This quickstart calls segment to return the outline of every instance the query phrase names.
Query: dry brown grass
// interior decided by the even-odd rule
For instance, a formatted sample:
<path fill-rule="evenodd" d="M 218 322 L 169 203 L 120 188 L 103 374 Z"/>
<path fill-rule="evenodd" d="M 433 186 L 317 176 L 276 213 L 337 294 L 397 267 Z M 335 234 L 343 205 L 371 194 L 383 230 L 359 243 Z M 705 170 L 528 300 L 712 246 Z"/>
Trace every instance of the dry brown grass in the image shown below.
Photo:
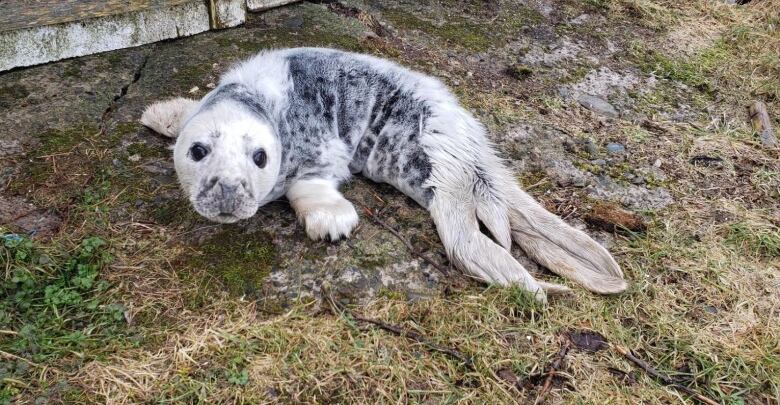
<path fill-rule="evenodd" d="M 534 400 L 540 387 L 539 376 L 558 351 L 561 333 L 571 329 L 589 329 L 635 351 L 640 357 L 694 389 L 725 403 L 773 404 L 780 396 L 780 261 L 778 257 L 780 174 L 777 151 L 761 149 L 751 134 L 744 112 L 746 101 L 761 97 L 778 113 L 780 37 L 777 33 L 780 0 L 755 1 L 741 8 L 714 1 L 677 2 L 648 0 L 623 0 L 610 5 L 607 15 L 657 30 L 646 46 L 669 60 L 676 77 L 707 80 L 717 85 L 717 95 L 698 94 L 714 109 L 710 119 L 684 123 L 656 122 L 659 129 L 643 139 L 630 138 L 638 124 L 619 120 L 604 130 L 592 114 L 552 96 L 554 89 L 519 103 L 504 81 L 495 90 L 465 84 L 458 92 L 497 130 L 521 119 L 558 128 L 577 137 L 586 133 L 600 142 L 621 141 L 632 151 L 629 164 L 645 165 L 659 159 L 669 178 L 661 184 L 673 193 L 676 203 L 659 212 L 645 213 L 650 225 L 645 233 L 614 237 L 611 249 L 633 284 L 627 293 L 613 297 L 596 296 L 576 288 L 572 296 L 553 300 L 548 307 L 537 307 L 517 289 L 486 288 L 472 284 L 421 302 L 410 302 L 391 294 L 351 309 L 365 316 L 414 330 L 438 345 L 456 348 L 474 359 L 473 370 L 414 341 L 372 328 L 307 300 L 273 312 L 258 303 L 227 294 L 207 269 L 179 267 L 173 258 L 190 253 L 182 242 L 184 229 L 141 222 L 112 223 L 106 214 L 75 213 L 60 239 L 66 241 L 97 233 L 109 240 L 117 259 L 102 274 L 113 286 L 112 293 L 127 306 L 128 330 L 139 339 L 101 354 L 73 353 L 49 364 L 37 365 L 29 381 L 3 381 L 18 386 L 18 401 L 32 403 L 63 378 L 79 391 L 60 401 L 90 403 L 268 403 L 526 403 Z M 567 356 L 547 403 L 690 403 L 684 395 L 636 370 L 623 356 L 610 349 L 591 354 L 574 348 Z M 721 159 L 706 165 L 690 163 L 696 155 Z M 579 191 L 553 189 L 578 200 L 585 199 Z M 464 70 L 452 68 L 454 78 Z M 693 104 L 695 100 L 673 100 Z"/>

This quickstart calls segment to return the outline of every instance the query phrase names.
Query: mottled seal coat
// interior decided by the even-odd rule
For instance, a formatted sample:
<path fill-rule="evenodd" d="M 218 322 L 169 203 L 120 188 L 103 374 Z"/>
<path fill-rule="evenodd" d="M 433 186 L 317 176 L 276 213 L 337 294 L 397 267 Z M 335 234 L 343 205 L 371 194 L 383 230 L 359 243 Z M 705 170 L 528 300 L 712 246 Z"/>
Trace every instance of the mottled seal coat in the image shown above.
<path fill-rule="evenodd" d="M 177 174 L 195 209 L 205 217 L 220 222 L 231 222 L 250 217 L 264 204 L 286 195 L 310 237 L 336 239 L 349 235 L 359 220 L 353 205 L 338 192 L 339 186 L 357 172 L 374 181 L 389 183 L 430 211 L 449 258 L 460 268 L 484 280 L 505 285 L 515 283 L 534 293 L 539 300 L 546 300 L 546 292 L 561 292 L 567 287 L 536 281 L 509 253 L 513 241 L 538 263 L 598 293 L 617 293 L 627 288 L 621 269 L 606 250 L 582 232 L 545 210 L 520 188 L 485 136 L 484 127 L 464 108 L 440 81 L 375 57 L 321 48 L 296 48 L 264 52 L 235 67 L 223 76 L 218 86 L 199 101 L 180 98 L 150 105 L 142 117 L 143 124 L 165 135 L 177 137 L 174 158 Z M 492 239 L 480 231 L 480 221 L 490 232 Z"/>

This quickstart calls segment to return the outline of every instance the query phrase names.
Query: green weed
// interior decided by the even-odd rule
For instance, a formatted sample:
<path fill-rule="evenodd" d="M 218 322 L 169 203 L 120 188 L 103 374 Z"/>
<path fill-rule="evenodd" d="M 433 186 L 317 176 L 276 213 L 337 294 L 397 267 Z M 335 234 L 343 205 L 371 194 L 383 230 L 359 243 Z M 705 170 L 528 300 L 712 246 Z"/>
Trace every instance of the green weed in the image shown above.
<path fill-rule="evenodd" d="M 15 234 L 4 234 L 0 239 L 0 267 L 7 269 L 5 276 L 0 282 L 0 327 L 5 332 L 0 336 L 0 350 L 26 360 L 6 363 L 0 370 L 0 402 L 9 401 L 19 391 L 17 386 L 6 383 L 6 379 L 25 381 L 33 376 L 29 363 L 45 364 L 73 353 L 83 353 L 90 351 L 91 356 L 98 355 L 108 347 L 107 342 L 124 333 L 124 305 L 110 301 L 107 292 L 109 287 L 108 283 L 100 279 L 101 270 L 112 261 L 112 256 L 107 250 L 105 241 L 97 237 L 86 237 L 73 252 L 40 249 L 28 238 Z"/>

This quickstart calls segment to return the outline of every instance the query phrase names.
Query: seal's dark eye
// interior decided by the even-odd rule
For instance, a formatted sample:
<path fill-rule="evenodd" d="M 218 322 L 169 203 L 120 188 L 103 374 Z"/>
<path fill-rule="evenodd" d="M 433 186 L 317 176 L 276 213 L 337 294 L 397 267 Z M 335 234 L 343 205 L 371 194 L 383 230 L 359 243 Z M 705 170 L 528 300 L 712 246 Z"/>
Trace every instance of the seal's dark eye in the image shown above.
<path fill-rule="evenodd" d="M 193 160 L 197 162 L 201 160 L 208 155 L 209 151 L 206 147 L 199 143 L 195 143 L 190 149 L 189 152 L 190 156 Z"/>
<path fill-rule="evenodd" d="M 258 149 L 253 155 L 253 160 L 256 165 L 260 168 L 264 168 L 267 162 L 267 156 L 266 152 L 262 149 Z"/>

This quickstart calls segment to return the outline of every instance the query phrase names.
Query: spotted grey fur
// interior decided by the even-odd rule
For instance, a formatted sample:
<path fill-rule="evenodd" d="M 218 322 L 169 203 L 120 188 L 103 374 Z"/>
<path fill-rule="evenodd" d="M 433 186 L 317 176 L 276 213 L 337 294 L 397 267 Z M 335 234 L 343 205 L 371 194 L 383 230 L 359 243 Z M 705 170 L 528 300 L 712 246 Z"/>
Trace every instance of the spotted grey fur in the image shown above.
<path fill-rule="evenodd" d="M 230 100 L 238 103 L 273 126 L 282 145 L 283 157 L 278 184 L 269 198 L 279 198 L 286 191 L 286 186 L 299 179 L 324 178 L 340 182 L 357 173 L 378 182 L 386 182 L 404 190 L 421 205 L 427 207 L 434 193 L 434 187 L 426 184 L 431 172 L 431 162 L 420 142 L 420 136 L 432 114 L 425 100 L 411 90 L 400 87 L 398 77 L 402 72 L 380 72 L 368 63 L 348 53 L 333 51 L 291 52 L 284 57 L 289 67 L 290 88 L 286 92 L 285 106 L 280 111 L 271 100 L 242 83 L 223 82 L 201 102 L 200 110 L 209 109 L 219 102 Z M 347 167 L 336 167 L 344 161 L 349 162 Z M 269 111 L 279 111 L 275 117 L 270 116 Z M 343 156 L 333 156 L 334 151 L 339 151 Z M 334 148 L 334 143 L 342 147 Z"/>
<path fill-rule="evenodd" d="M 374 181 L 390 183 L 428 209 L 449 257 L 455 265 L 484 280 L 501 284 L 519 284 L 543 301 L 548 293 L 564 292 L 568 288 L 534 279 L 510 254 L 512 242 L 517 243 L 528 255 L 551 270 L 599 293 L 618 293 L 627 287 L 620 267 L 603 247 L 543 208 L 522 190 L 496 153 L 480 123 L 462 106 L 440 81 L 378 58 L 328 49 L 302 48 L 264 52 L 232 69 L 222 77 L 220 85 L 199 102 L 179 98 L 150 106 L 141 121 L 163 134 L 178 137 L 173 157 L 182 187 L 189 192 L 191 201 L 200 214 L 219 222 L 232 222 L 254 215 L 259 206 L 285 195 L 312 239 L 347 236 L 359 221 L 354 206 L 338 192 L 338 185 L 357 172 Z M 215 151 L 201 161 L 188 158 L 188 148 L 200 143 L 211 145 Z M 252 155 L 267 147 L 269 165 L 254 165 Z M 480 232 L 480 223 L 492 234 L 492 239 Z"/>

